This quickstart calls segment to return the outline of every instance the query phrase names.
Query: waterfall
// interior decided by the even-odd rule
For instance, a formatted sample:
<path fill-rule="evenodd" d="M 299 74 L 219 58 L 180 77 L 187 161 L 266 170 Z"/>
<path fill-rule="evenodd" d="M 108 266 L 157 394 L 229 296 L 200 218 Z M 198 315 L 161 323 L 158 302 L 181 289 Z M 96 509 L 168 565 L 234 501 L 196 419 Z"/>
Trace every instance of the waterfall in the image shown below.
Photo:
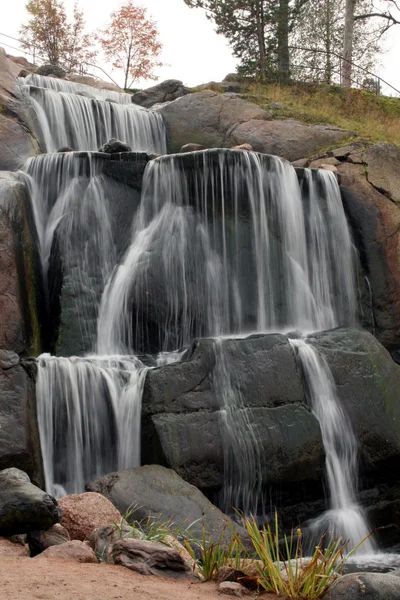
<path fill-rule="evenodd" d="M 130 93 L 118 92 L 112 90 L 104 89 L 80 83 L 59 79 L 55 77 L 51 77 L 35 74 L 29 74 L 28 76 L 19 80 L 22 85 L 26 85 L 49 89 L 72 94 L 78 94 L 85 95 L 96 98 L 100 100 L 106 100 L 123 104 L 132 104 L 132 99 Z"/>
<path fill-rule="evenodd" d="M 96 356 L 63 358 L 43 355 L 38 358 L 37 401 L 38 419 L 46 485 L 46 490 L 57 497 L 67 494 L 82 492 L 87 482 L 108 472 L 140 465 L 140 427 L 141 399 L 146 369 L 138 358 L 123 356 Z"/>
<path fill-rule="evenodd" d="M 298 329 L 308 331 L 354 324 L 355 304 L 352 259 L 352 245 L 335 176 L 331 172 L 303 170 L 300 177 L 288 162 L 272 156 L 228 150 L 213 150 L 184 155 L 163 156 L 147 163 L 138 211 L 131 209 L 132 223 L 128 247 L 117 249 L 112 224 L 113 194 L 106 185 L 100 154 L 65 153 L 31 158 L 23 175 L 31 190 L 45 276 L 55 253 L 61 259 L 69 303 L 75 303 L 71 314 L 77 322 L 82 345 L 82 356 L 56 357 L 40 356 L 37 389 L 39 423 L 47 489 L 58 495 L 83 490 L 85 482 L 109 471 L 139 464 L 140 416 L 141 396 L 148 367 L 137 357 L 147 353 L 156 356 L 150 366 L 164 365 L 181 359 L 183 349 L 197 337 L 233 336 Z M 225 452 L 225 479 L 221 502 L 255 513 L 262 500 L 261 457 L 257 428 L 232 381 L 229 365 L 220 341 L 216 339 L 213 384 L 221 404 L 220 420 Z M 69 93 L 43 88 L 39 94 L 61 97 Z M 108 103 L 128 111 L 131 107 Z"/>
<path fill-rule="evenodd" d="M 47 152 L 55 152 L 64 146 L 79 151 L 96 151 L 113 137 L 125 142 L 135 151 L 166 153 L 166 131 L 161 115 L 122 100 L 128 94 L 118 94 L 118 99 L 110 98 L 111 92 L 107 93 L 107 99 L 95 88 L 83 92 L 81 85 L 36 75 L 20 80 L 22 93 L 26 95 L 32 107 L 39 137 Z M 46 87 L 38 87 L 30 84 L 30 80 L 42 84 L 46 81 Z M 89 98 L 87 94 L 95 96 Z"/>
<path fill-rule="evenodd" d="M 317 542 L 323 533 L 328 532 L 333 540 L 341 536 L 347 541 L 349 550 L 354 547 L 370 533 L 363 511 L 357 502 L 357 441 L 349 420 L 342 408 L 337 395 L 335 383 L 327 363 L 324 358 L 312 345 L 301 339 L 289 340 L 297 354 L 304 376 L 307 388 L 308 401 L 313 413 L 319 422 L 326 456 L 326 471 L 330 502 L 330 509 L 313 521 L 312 528 Z M 369 539 L 363 543 L 361 551 L 366 554 L 374 550 L 373 542 Z"/>
<path fill-rule="evenodd" d="M 99 350 L 123 348 L 130 351 L 152 352 L 156 349 L 169 350 L 187 345 L 194 337 L 238 334 L 296 329 L 311 331 L 354 323 L 355 308 L 352 245 L 335 176 L 328 171 L 306 172 L 307 193 L 304 202 L 295 170 L 290 164 L 277 158 L 253 153 L 218 150 L 186 155 L 167 156 L 151 161 L 145 173 L 141 205 L 134 224 L 131 245 L 124 259 L 109 282 L 103 295 L 98 325 Z"/>

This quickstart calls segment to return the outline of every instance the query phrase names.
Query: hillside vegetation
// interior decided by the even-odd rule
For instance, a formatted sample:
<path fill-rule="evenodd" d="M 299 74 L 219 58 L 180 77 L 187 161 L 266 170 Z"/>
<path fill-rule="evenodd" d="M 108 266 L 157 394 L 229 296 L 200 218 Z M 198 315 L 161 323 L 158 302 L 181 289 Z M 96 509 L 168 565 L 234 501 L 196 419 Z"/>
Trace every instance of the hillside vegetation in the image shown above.
<path fill-rule="evenodd" d="M 400 98 L 385 96 L 378 96 L 368 91 L 352 89 L 346 89 L 340 86 L 332 86 L 321 84 L 295 84 L 284 86 L 277 84 L 262 84 L 250 83 L 245 86 L 248 99 L 255 102 L 267 110 L 271 110 L 272 105 L 273 118 L 285 118 L 296 119 L 309 124 L 316 124 L 333 125 L 354 131 L 356 138 L 369 142 L 380 142 L 384 141 L 400 145 Z M 282 104 L 282 107 L 274 103 Z"/>

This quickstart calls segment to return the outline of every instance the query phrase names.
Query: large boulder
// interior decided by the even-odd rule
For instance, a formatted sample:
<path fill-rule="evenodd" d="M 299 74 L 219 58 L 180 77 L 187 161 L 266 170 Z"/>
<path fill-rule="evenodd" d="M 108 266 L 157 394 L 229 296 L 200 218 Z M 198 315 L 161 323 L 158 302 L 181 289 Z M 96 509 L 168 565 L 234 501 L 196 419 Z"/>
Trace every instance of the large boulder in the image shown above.
<path fill-rule="evenodd" d="M 0 48 L 0 170 L 17 170 L 22 166 L 28 157 L 38 154 L 40 150 L 38 142 L 34 137 L 31 130 L 31 122 L 28 108 L 25 101 L 20 94 L 17 80 L 21 67 L 7 57 L 4 49 Z"/>
<path fill-rule="evenodd" d="M 122 518 L 120 513 L 110 501 L 102 495 L 97 493 L 85 493 L 66 496 L 58 500 L 62 512 L 62 516 L 61 523 L 68 532 L 72 540 L 77 540 L 84 541 L 90 538 L 93 531 L 98 528 L 106 527 L 114 523 L 119 524 Z"/>
<path fill-rule="evenodd" d="M 353 164 L 346 162 L 337 167 L 341 177 L 344 206 L 354 233 L 354 238 L 358 248 L 364 272 L 368 279 L 371 292 L 374 326 L 373 332 L 382 343 L 391 350 L 396 350 L 400 345 L 400 237 L 398 233 L 400 226 L 400 209 L 396 204 L 372 186 L 367 179 L 364 166 L 360 164 Z"/>
<path fill-rule="evenodd" d="M 30 365 L 21 363 L 19 356 L 13 352 L 0 350 L 0 469 L 5 469 L 14 466 L 27 472 L 34 481 L 39 484 L 43 481 L 39 437 L 36 420 L 35 391 L 35 382 L 31 372 Z"/>
<path fill-rule="evenodd" d="M 224 455 L 230 434 L 224 427 L 220 412 L 224 407 L 220 385 L 229 385 L 235 402 L 235 393 L 239 394 L 251 430 L 257 439 L 251 451 L 253 436 L 247 436 L 251 452 L 259 452 L 262 457 L 259 467 L 266 482 L 277 484 L 290 481 L 316 480 L 323 466 L 323 452 L 318 423 L 305 404 L 305 396 L 293 353 L 287 338 L 279 334 L 256 336 L 241 340 L 224 340 L 220 347 L 212 340 L 200 340 L 194 343 L 181 362 L 148 371 L 143 394 L 143 436 L 142 449 L 144 461 L 167 464 L 186 480 L 202 489 L 217 489 L 222 485 L 224 469 Z M 228 368 L 230 381 L 221 383 L 225 364 Z M 242 435 L 239 420 L 236 435 Z M 237 416 L 243 414 L 238 409 Z"/>
<path fill-rule="evenodd" d="M 39 354 L 41 346 L 40 317 L 42 292 L 41 287 L 41 270 L 37 240 L 34 231 L 32 210 L 27 189 L 12 173 L 0 172 L 0 348 L 26 354 L 30 353 Z"/>
<path fill-rule="evenodd" d="M 0 536 L 10 536 L 22 533 L 49 528 L 60 520 L 60 510 L 55 499 L 50 496 L 31 483 L 26 473 L 15 468 L 11 468 L 0 471 Z"/>
<path fill-rule="evenodd" d="M 130 518 L 140 521 L 148 518 L 159 519 L 164 523 L 168 521 L 183 529 L 188 529 L 191 535 L 201 537 L 203 522 L 207 534 L 215 540 L 219 539 L 223 533 L 228 537 L 230 532 L 227 522 L 235 526 L 232 521 L 210 502 L 197 488 L 183 480 L 176 472 L 159 465 L 148 465 L 142 467 L 127 469 L 120 472 L 111 473 L 87 485 L 88 491 L 95 491 L 106 496 L 118 509 L 123 514 L 129 510 L 131 514 Z M 240 527 L 239 532 L 244 533 Z"/>
<path fill-rule="evenodd" d="M 132 102 L 147 108 L 149 108 L 156 104 L 172 101 L 189 93 L 189 89 L 185 87 L 181 81 L 170 79 L 162 82 L 152 87 L 136 92 L 132 96 Z"/>
<path fill-rule="evenodd" d="M 400 597 L 400 578 L 390 574 L 374 573 L 353 573 L 341 577 L 335 582 L 324 596 L 324 600 L 398 600 Z"/>
<path fill-rule="evenodd" d="M 331 145 L 350 136 L 351 132 L 333 126 L 315 125 L 311 126 L 295 120 L 276 120 L 260 122 L 259 120 L 250 120 L 237 125 L 230 134 L 230 139 L 232 146 L 249 142 L 255 151 L 276 155 L 284 158 L 290 161 L 294 161 L 314 152 L 323 147 Z"/>
<path fill-rule="evenodd" d="M 207 90 L 186 95 L 172 102 L 161 106 L 157 109 L 163 116 L 166 124 L 169 142 L 169 151 L 178 152 L 181 147 L 189 143 L 198 143 L 208 148 L 231 147 L 231 131 L 241 123 L 253 120 L 262 121 L 269 118 L 269 114 L 257 105 L 241 99 L 232 94 L 218 94 L 210 90 Z"/>
<path fill-rule="evenodd" d="M 396 202 L 400 202 L 400 149 L 396 144 L 380 143 L 369 148 L 363 152 L 362 157 L 363 162 L 367 165 L 367 179 L 376 189 L 381 190 L 391 199 Z"/>

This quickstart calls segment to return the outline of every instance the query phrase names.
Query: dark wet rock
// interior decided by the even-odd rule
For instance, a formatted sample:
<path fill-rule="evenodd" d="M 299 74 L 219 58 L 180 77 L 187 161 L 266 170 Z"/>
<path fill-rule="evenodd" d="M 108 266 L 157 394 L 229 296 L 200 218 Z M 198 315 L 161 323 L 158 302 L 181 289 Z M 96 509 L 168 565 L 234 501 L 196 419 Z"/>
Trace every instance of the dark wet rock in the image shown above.
<path fill-rule="evenodd" d="M 60 520 L 60 511 L 56 500 L 32 484 L 26 474 L 19 470 L 11 468 L 0 471 L 0 535 L 5 536 L 11 536 L 17 534 L 49 528 Z"/>
<path fill-rule="evenodd" d="M 381 476 L 385 471 L 389 479 L 393 470 L 393 465 L 400 461 L 400 367 L 395 364 L 387 350 L 382 346 L 374 336 L 367 332 L 353 329 L 338 329 L 309 336 L 310 341 L 323 355 L 326 359 L 335 381 L 339 397 L 346 413 L 352 422 L 359 445 L 359 450 L 363 473 L 375 473 Z"/>
<path fill-rule="evenodd" d="M 14 174 L 0 171 L 0 348 L 23 354 L 33 353 L 39 355 L 41 346 L 41 319 L 42 297 L 41 268 L 38 250 L 38 243 L 34 232 L 32 208 L 27 188 Z"/>
<path fill-rule="evenodd" d="M 131 147 L 127 144 L 115 138 L 112 138 L 105 144 L 99 149 L 99 152 L 110 154 L 115 154 L 123 152 L 130 152 L 132 151 Z"/>
<path fill-rule="evenodd" d="M 25 368 L 18 355 L 11 351 L 0 351 L 0 469 L 5 469 L 14 466 L 27 472 L 37 484 L 42 484 L 42 476 L 41 455 L 36 418 L 35 379 L 29 367 Z"/>
<path fill-rule="evenodd" d="M 68 146 L 64 146 L 60 148 L 56 151 L 59 153 L 71 152 L 74 150 L 70 147 Z"/>

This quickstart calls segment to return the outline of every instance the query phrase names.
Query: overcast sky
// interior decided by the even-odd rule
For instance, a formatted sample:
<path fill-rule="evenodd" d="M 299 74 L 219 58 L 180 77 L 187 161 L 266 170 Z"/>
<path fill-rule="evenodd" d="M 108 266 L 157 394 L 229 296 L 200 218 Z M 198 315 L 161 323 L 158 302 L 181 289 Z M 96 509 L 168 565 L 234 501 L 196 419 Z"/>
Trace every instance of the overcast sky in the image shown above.
<path fill-rule="evenodd" d="M 137 3 L 148 8 L 149 13 L 157 21 L 163 46 L 162 61 L 167 65 L 157 71 L 160 80 L 169 78 L 180 79 L 189 87 L 210 81 L 219 81 L 228 73 L 235 70 L 236 61 L 232 56 L 228 45 L 223 37 L 216 34 L 212 23 L 206 19 L 201 9 L 189 9 L 182 0 L 138 0 Z M 400 90 L 400 71 L 399 67 L 400 49 L 400 26 L 393 28 L 386 42 L 387 51 L 381 59 L 382 66 L 378 69 L 378 74 Z M 102 2 L 98 0 L 80 0 L 79 4 L 84 10 L 88 31 L 104 26 L 109 19 L 110 12 L 122 3 L 117 0 Z M 26 0 L 13 0 L 8 4 L 12 9 L 2 11 L 0 26 L 0 33 L 17 37 L 20 25 L 28 19 L 25 10 Z M 121 85 L 124 79 L 120 73 L 113 72 L 106 68 Z M 8 43 L 14 46 L 15 42 L 0 35 L 0 45 Z M 152 82 L 135 82 L 136 87 L 152 86 Z M 70 12 L 74 0 L 65 0 L 65 5 Z M 6 46 L 9 53 L 19 54 Z"/>

